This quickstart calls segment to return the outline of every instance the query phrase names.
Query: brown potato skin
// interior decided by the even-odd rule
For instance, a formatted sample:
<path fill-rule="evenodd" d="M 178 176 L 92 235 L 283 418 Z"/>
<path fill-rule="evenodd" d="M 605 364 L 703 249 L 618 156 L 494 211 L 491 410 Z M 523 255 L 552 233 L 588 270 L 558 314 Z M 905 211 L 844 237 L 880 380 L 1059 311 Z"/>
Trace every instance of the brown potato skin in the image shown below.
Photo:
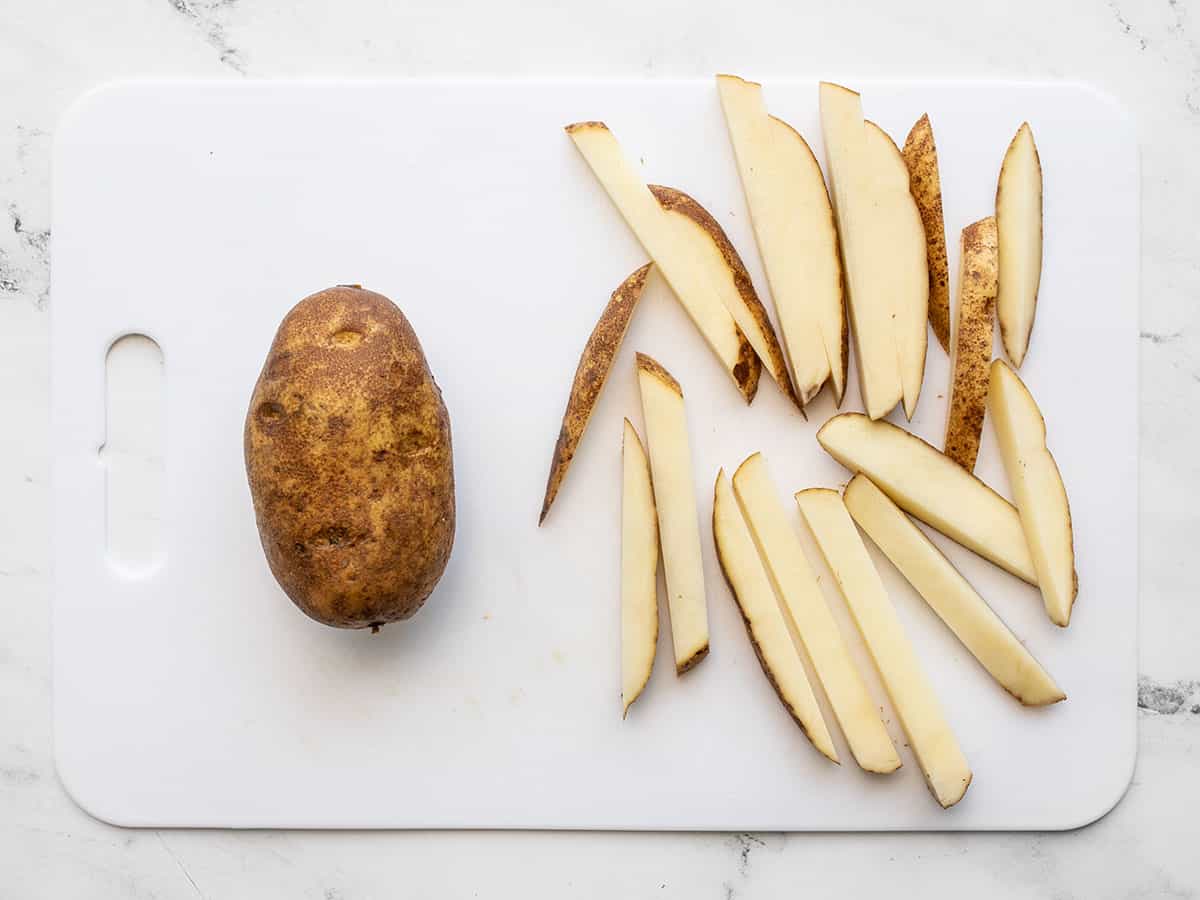
<path fill-rule="evenodd" d="M 910 190 L 916 202 L 925 228 L 929 274 L 929 321 L 937 339 L 946 353 L 950 352 L 950 291 L 947 253 L 937 152 L 931 125 L 927 114 L 923 114 L 910 130 L 901 153 L 910 172 Z"/>
<path fill-rule="evenodd" d="M 591 333 L 579 360 L 554 450 L 544 498 L 538 521 L 539 526 L 544 522 L 570 466 L 640 299 L 648 273 L 654 263 L 646 263 L 626 278 L 614 292 Z"/>
<path fill-rule="evenodd" d="M 705 232 L 718 249 L 732 274 L 738 294 L 763 333 L 768 346 L 769 359 L 758 361 L 757 355 L 739 326 L 737 330 L 743 348 L 749 347 L 751 356 L 759 363 L 758 370 L 752 376 L 756 391 L 762 362 L 769 366 L 778 385 L 791 402 L 807 417 L 790 377 L 782 349 L 765 307 L 758 296 L 743 261 L 722 227 L 704 207 L 688 194 L 674 188 L 652 184 L 648 188 L 664 210 L 684 216 Z"/>
<path fill-rule="evenodd" d="M 245 462 L 260 538 L 272 573 L 295 604 L 314 620 L 339 628 L 373 628 L 413 616 L 433 590 L 448 563 L 455 531 L 454 478 L 449 417 L 416 335 L 405 316 L 387 297 L 355 286 L 337 286 L 304 298 L 286 315 L 278 329 L 251 398 L 244 429 Z"/>
<path fill-rule="evenodd" d="M 998 239 L 995 217 L 988 217 L 965 227 L 961 233 L 960 286 L 955 342 L 953 346 L 949 409 L 943 452 L 969 472 L 973 472 L 978 454 L 984 422 L 989 384 L 989 367 L 992 357 L 995 309 L 998 287 Z"/>

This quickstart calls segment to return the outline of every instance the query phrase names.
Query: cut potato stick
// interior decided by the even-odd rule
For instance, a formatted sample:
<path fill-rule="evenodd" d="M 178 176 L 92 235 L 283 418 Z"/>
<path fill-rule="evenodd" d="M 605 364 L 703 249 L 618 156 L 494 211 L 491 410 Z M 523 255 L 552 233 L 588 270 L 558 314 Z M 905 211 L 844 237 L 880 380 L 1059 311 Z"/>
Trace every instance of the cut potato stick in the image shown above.
<path fill-rule="evenodd" d="M 901 763 L 876 707 L 850 657 L 841 634 L 805 556 L 797 534 L 787 518 L 761 454 L 755 453 L 745 460 L 733 476 L 734 490 L 772 583 L 783 600 L 855 759 L 864 770 L 880 773 L 895 771 Z"/>
<path fill-rule="evenodd" d="M 722 298 L 710 280 L 711 270 L 696 262 L 698 254 L 704 254 L 707 248 L 693 240 L 687 240 L 662 208 L 605 124 L 600 122 L 583 122 L 567 126 L 566 131 L 628 225 L 667 281 L 675 295 L 722 364 L 748 403 L 754 399 L 762 366 L 751 344 L 723 303 Z"/>
<path fill-rule="evenodd" d="M 715 483 L 712 526 L 717 555 L 723 573 L 740 611 L 750 640 L 764 673 L 792 718 L 818 751 L 834 762 L 839 762 L 835 747 L 770 582 L 741 513 L 729 481 L 722 468 Z"/>
<path fill-rule="evenodd" d="M 642 443 L 629 420 L 625 418 L 622 448 L 623 485 L 622 490 L 621 561 L 622 702 L 624 716 L 646 686 L 652 670 L 658 635 L 657 589 L 657 566 L 659 551 L 658 526 L 649 465 Z"/>
<path fill-rule="evenodd" d="M 804 138 L 787 123 L 767 113 L 761 85 L 732 75 L 717 75 L 717 85 L 757 243 L 770 286 L 797 393 L 805 405 L 831 380 L 836 404 L 840 406 L 844 394 L 848 359 L 848 341 L 841 262 L 832 206 L 820 166 Z"/>
<path fill-rule="evenodd" d="M 851 516 L 962 643 L 1002 687 L 1024 705 L 1043 706 L 1063 700 L 1066 696 L 1046 671 L 951 563 L 917 526 L 878 488 L 863 475 L 856 475 L 845 488 L 844 500 Z"/>
<path fill-rule="evenodd" d="M 816 434 L 820 445 L 835 459 L 852 472 L 865 474 L 900 507 L 976 553 L 1031 584 L 1037 585 L 1037 577 L 1017 509 L 983 482 L 918 437 L 886 421 L 873 421 L 859 413 L 843 413 L 829 420 Z"/>
<path fill-rule="evenodd" d="M 999 443 L 1000 453 L 1025 533 L 1048 615 L 1055 624 L 1065 628 L 1069 623 L 1078 588 L 1073 541 L 1073 527 L 1066 490 L 1058 467 L 1046 444 L 1045 421 L 1033 397 L 1019 377 L 1000 359 L 992 363 L 988 403 Z"/>
<path fill-rule="evenodd" d="M 910 189 L 923 223 L 927 248 L 929 295 L 929 322 L 944 351 L 950 351 L 950 291 L 946 241 L 937 151 L 929 116 L 924 113 L 908 133 L 902 152 L 910 177 Z"/>
<path fill-rule="evenodd" d="M 759 298 L 742 260 L 721 226 L 705 208 L 684 192 L 660 185 L 650 185 L 649 189 L 686 241 L 696 246 L 695 262 L 707 269 L 709 281 L 719 293 L 723 303 L 783 393 L 798 407 L 802 407 L 793 387 L 781 347 L 765 307 Z"/>
<path fill-rule="evenodd" d="M 995 303 L 997 288 L 997 239 L 995 217 L 988 217 L 964 228 L 961 237 L 959 296 L 956 325 L 951 355 L 951 393 L 944 444 L 945 454 L 970 472 L 975 466 L 985 417 L 988 387 L 988 368 L 992 355 Z"/>
<path fill-rule="evenodd" d="M 837 491 L 815 488 L 797 493 L 796 499 L 875 664 L 933 796 L 944 809 L 960 801 L 972 780 L 972 773 L 934 691 L 907 636 L 870 557 Z"/>
<path fill-rule="evenodd" d="M 556 497 L 584 433 L 597 400 L 602 390 L 641 296 L 651 264 L 647 263 L 635 271 L 615 290 L 589 338 L 578 363 L 554 452 L 538 525 L 543 523 Z"/>
<path fill-rule="evenodd" d="M 924 226 L 916 203 L 911 193 L 908 171 L 899 149 L 889 135 L 871 120 L 865 120 L 867 158 L 873 177 L 873 214 L 877 260 L 887 263 L 887 290 L 891 303 L 891 326 L 899 367 L 904 413 L 911 420 L 918 402 L 923 381 L 927 354 L 929 280 Z"/>
<path fill-rule="evenodd" d="M 682 674 L 702 660 L 709 652 L 709 636 L 699 524 L 683 394 L 679 384 L 656 360 L 640 352 L 636 358 L 662 552 L 676 669 L 677 674 Z"/>
<path fill-rule="evenodd" d="M 1027 352 L 1037 307 L 1043 252 L 1042 173 L 1039 155 L 1029 123 L 1023 123 L 1008 147 L 998 179 L 995 216 L 997 221 L 999 256 L 999 286 L 997 312 L 1004 349 L 1016 368 L 1020 367 Z"/>

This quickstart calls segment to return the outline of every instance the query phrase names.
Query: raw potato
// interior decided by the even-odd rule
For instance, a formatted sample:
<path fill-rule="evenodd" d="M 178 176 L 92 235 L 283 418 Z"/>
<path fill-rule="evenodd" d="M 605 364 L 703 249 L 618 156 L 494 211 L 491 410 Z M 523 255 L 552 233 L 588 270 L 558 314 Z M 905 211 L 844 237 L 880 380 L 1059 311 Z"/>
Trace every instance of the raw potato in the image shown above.
<path fill-rule="evenodd" d="M 927 351 L 929 280 L 924 226 L 915 201 L 911 194 L 908 172 L 900 151 L 890 136 L 872 121 L 865 123 L 868 162 L 875 180 L 875 225 L 878 229 L 875 246 L 888 254 L 890 280 L 886 287 L 891 299 L 892 330 L 898 357 L 904 410 L 907 419 L 911 420 L 917 405 L 923 381 Z"/>
<path fill-rule="evenodd" d="M 749 637 L 764 673 L 796 723 L 818 751 L 834 762 L 839 762 L 835 747 L 770 582 L 725 473 L 722 468 L 715 483 L 712 526 L 717 555 L 723 573 L 741 613 Z"/>
<path fill-rule="evenodd" d="M 743 261 L 719 224 L 705 208 L 684 192 L 660 185 L 650 185 L 649 189 L 664 210 L 671 214 L 668 218 L 686 241 L 696 247 L 695 263 L 706 267 L 710 284 L 716 288 L 725 306 L 781 390 L 798 407 L 802 406 L 793 388 L 781 347 L 765 307 L 759 298 Z"/>
<path fill-rule="evenodd" d="M 783 340 L 788 350 L 793 380 L 801 402 L 806 405 L 829 379 L 832 383 L 836 405 L 840 406 L 844 394 L 849 353 L 841 261 L 833 211 L 820 166 L 804 138 L 787 123 L 767 113 L 760 85 L 732 75 L 717 75 L 716 80 L 759 250 L 767 273 Z"/>
<path fill-rule="evenodd" d="M 1043 232 L 1042 196 L 1043 192 L 1041 163 L 1031 128 L 1027 122 L 1022 124 L 1008 147 L 999 176 L 996 197 L 996 216 L 999 240 L 999 288 L 997 311 L 1005 351 L 1016 367 L 1020 367 L 1026 355 L 1036 312 L 1042 264 Z"/>
<path fill-rule="evenodd" d="M 622 448 L 623 487 L 622 492 L 621 560 L 622 689 L 623 718 L 646 686 L 652 670 L 658 633 L 657 592 L 657 567 L 659 548 L 657 519 L 648 460 L 638 435 L 629 420 L 625 418 Z"/>
<path fill-rule="evenodd" d="M 754 399 L 761 373 L 761 363 L 753 347 L 725 306 L 722 296 L 712 282 L 712 269 L 698 260 L 709 250 L 675 225 L 669 213 L 663 210 L 606 125 L 601 122 L 583 122 L 567 126 L 566 131 L 628 225 L 667 281 L 675 295 L 749 404 Z"/>
<path fill-rule="evenodd" d="M 641 296 L 652 263 L 647 263 L 629 276 L 613 293 L 585 346 L 576 371 L 553 456 L 538 526 L 544 522 L 574 456 Z"/>
<path fill-rule="evenodd" d="M 709 652 L 709 635 L 698 517 L 683 395 L 679 383 L 654 359 L 640 352 L 636 357 L 662 551 L 676 669 L 677 674 L 682 674 L 700 662 Z"/>
<path fill-rule="evenodd" d="M 927 114 L 923 114 L 910 131 L 903 146 L 902 154 L 910 175 L 910 189 L 919 210 L 925 231 L 928 265 L 929 301 L 929 322 L 944 351 L 950 352 L 950 293 L 947 252 L 937 151 L 932 128 Z"/>
<path fill-rule="evenodd" d="M 1003 688 L 1024 705 L 1041 706 L 1061 701 L 1066 697 L 1053 679 L 951 563 L 913 522 L 864 475 L 856 475 L 845 488 L 844 501 L 854 519 L 961 642 Z"/>
<path fill-rule="evenodd" d="M 820 85 L 821 119 L 841 248 L 864 407 L 872 420 L 884 417 L 902 400 L 909 419 L 916 409 L 925 367 L 929 286 L 924 227 L 911 192 L 908 170 L 898 148 L 879 127 L 863 119 L 860 95 L 843 87 L 825 82 Z"/>
<path fill-rule="evenodd" d="M 1046 425 L 1036 402 L 1020 378 L 1001 359 L 992 362 L 989 407 L 999 442 L 1000 452 L 1032 556 L 1047 613 L 1055 624 L 1065 628 L 1069 623 L 1078 587 L 1073 546 L 1073 529 L 1067 494 L 1057 465 L 1046 445 Z"/>
<path fill-rule="evenodd" d="M 373 628 L 412 616 L 432 592 L 448 563 L 455 531 L 455 497 L 449 417 L 417 337 L 403 313 L 385 296 L 354 286 L 338 286 L 300 300 L 280 324 L 251 398 L 244 431 L 245 461 L 261 541 L 272 572 L 295 605 L 318 622 L 341 628 Z"/>
<path fill-rule="evenodd" d="M 951 358 L 951 394 L 944 445 L 946 454 L 968 471 L 973 471 L 977 457 L 986 409 L 988 386 L 988 368 L 992 354 L 995 304 L 997 288 L 997 231 L 994 217 L 988 217 L 963 229 L 961 239 L 959 304 Z"/>
<path fill-rule="evenodd" d="M 853 472 L 865 474 L 900 507 L 976 553 L 1031 584 L 1037 585 L 1037 577 L 1017 510 L 991 488 L 918 437 L 886 421 L 873 421 L 859 413 L 844 413 L 829 420 L 817 433 L 818 442 L 834 459 Z"/>
<path fill-rule="evenodd" d="M 812 489 L 796 493 L 796 501 L 818 544 L 871 655 L 932 794 L 944 809 L 960 801 L 972 781 L 972 772 L 890 600 L 862 540 L 836 490 Z"/>
<path fill-rule="evenodd" d="M 900 767 L 901 761 L 880 718 L 878 710 L 850 657 L 841 634 L 805 556 L 797 534 L 785 514 L 761 454 L 755 453 L 745 460 L 733 476 L 734 491 L 771 581 L 782 598 L 856 761 L 866 772 L 889 773 Z"/>

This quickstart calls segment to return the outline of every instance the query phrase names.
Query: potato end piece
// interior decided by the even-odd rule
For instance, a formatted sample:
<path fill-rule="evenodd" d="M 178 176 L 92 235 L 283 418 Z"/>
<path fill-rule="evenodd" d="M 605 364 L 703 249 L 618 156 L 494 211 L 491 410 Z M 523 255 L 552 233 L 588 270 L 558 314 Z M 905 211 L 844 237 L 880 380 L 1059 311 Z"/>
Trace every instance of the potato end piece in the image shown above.
<path fill-rule="evenodd" d="M 627 277 L 614 292 L 591 333 L 579 360 L 554 450 L 538 525 L 543 523 L 556 497 L 588 424 L 591 414 L 606 381 L 641 296 L 652 263 L 646 263 Z"/>
<path fill-rule="evenodd" d="M 929 321 L 937 339 L 946 353 L 950 352 L 950 294 L 947 250 L 939 169 L 935 140 L 927 112 L 912 127 L 903 146 L 902 155 L 910 174 L 910 190 L 917 204 L 926 234 L 929 275 Z"/>
<path fill-rule="evenodd" d="M 944 443 L 945 454 L 969 472 L 973 471 L 977 458 L 986 410 L 993 340 L 995 304 L 998 287 L 998 255 L 996 222 L 994 217 L 988 217 L 965 227 L 961 234 L 960 288 L 956 327 L 952 344 L 950 399 Z"/>
<path fill-rule="evenodd" d="M 770 368 L 773 378 L 792 403 L 801 409 L 801 404 L 789 375 L 782 348 L 765 307 L 758 295 L 743 261 L 722 227 L 703 205 L 684 192 L 667 186 L 652 184 L 647 186 L 663 210 L 684 216 L 700 228 L 719 251 L 733 279 L 736 290 L 757 328 L 766 347 L 766 359 L 760 360 Z M 741 388 L 747 376 L 737 373 L 743 358 L 741 353 L 733 375 Z M 742 328 L 737 326 L 743 349 L 750 343 Z M 757 360 L 758 355 L 750 345 L 750 350 Z"/>

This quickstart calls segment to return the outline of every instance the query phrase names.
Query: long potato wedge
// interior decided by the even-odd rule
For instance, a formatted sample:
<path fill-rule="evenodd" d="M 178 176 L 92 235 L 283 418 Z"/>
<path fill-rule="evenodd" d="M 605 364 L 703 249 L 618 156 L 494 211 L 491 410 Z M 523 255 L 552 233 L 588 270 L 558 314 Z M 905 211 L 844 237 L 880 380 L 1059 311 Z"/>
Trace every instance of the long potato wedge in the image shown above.
<path fill-rule="evenodd" d="M 752 401 L 757 391 L 762 365 L 752 345 L 724 304 L 724 299 L 712 281 L 711 269 L 697 263 L 697 253 L 703 254 L 707 248 L 694 240 L 694 236 L 677 228 L 646 185 L 639 170 L 626 155 L 615 137 L 604 123 L 592 121 L 570 124 L 565 130 L 624 220 L 665 278 L 673 292 L 748 404 Z"/>
<path fill-rule="evenodd" d="M 952 341 L 950 400 L 944 444 L 944 453 L 968 471 L 973 471 L 978 453 L 986 409 L 989 378 L 988 368 L 992 355 L 995 305 L 998 280 L 997 231 L 994 217 L 988 217 L 965 227 L 961 233 L 960 286 L 956 325 Z"/>
<path fill-rule="evenodd" d="M 950 293 L 946 239 L 937 151 L 932 128 L 928 114 L 923 114 L 910 131 L 901 151 L 910 175 L 910 190 L 916 202 L 925 230 L 928 263 L 929 299 L 928 318 L 936 337 L 945 352 L 950 352 Z"/>
<path fill-rule="evenodd" d="M 543 523 L 555 499 L 572 461 L 639 301 L 652 263 L 647 263 L 628 276 L 614 292 L 589 337 L 579 361 L 553 454 L 544 498 L 538 524 Z"/>
<path fill-rule="evenodd" d="M 715 545 L 720 566 L 740 611 L 750 640 L 764 673 L 792 718 L 818 751 L 835 763 L 840 761 L 798 651 L 792 641 L 784 615 L 776 599 L 775 592 L 741 512 L 730 482 L 722 468 L 715 483 L 712 526 Z"/>
<path fill-rule="evenodd" d="M 712 283 L 719 293 L 724 304 L 782 392 L 803 412 L 803 408 L 793 386 L 781 346 L 766 309 L 755 289 L 751 278 L 739 254 L 718 222 L 704 207 L 688 194 L 674 188 L 651 184 L 649 189 L 664 210 L 686 221 L 700 233 L 690 238 L 696 245 L 709 244 L 716 252 L 705 255 L 712 263 Z"/>

